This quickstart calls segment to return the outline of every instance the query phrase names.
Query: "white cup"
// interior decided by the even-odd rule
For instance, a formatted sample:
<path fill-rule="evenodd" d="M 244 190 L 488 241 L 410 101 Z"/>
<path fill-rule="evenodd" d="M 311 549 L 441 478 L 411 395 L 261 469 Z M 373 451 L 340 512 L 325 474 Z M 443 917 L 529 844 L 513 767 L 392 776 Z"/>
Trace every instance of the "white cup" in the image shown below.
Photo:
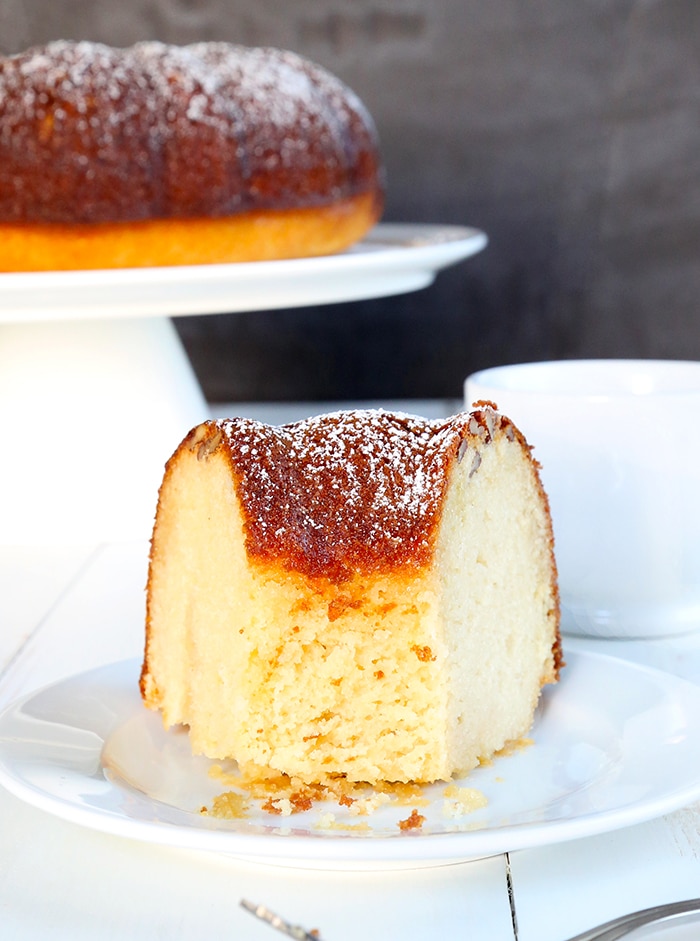
<path fill-rule="evenodd" d="M 521 364 L 488 369 L 470 376 L 465 383 L 466 407 L 481 399 L 490 400 L 521 429 L 541 466 L 542 481 L 550 500 L 562 605 L 562 632 L 609 637 L 649 637 L 678 634 L 700 628 L 700 361 L 575 360 Z"/>

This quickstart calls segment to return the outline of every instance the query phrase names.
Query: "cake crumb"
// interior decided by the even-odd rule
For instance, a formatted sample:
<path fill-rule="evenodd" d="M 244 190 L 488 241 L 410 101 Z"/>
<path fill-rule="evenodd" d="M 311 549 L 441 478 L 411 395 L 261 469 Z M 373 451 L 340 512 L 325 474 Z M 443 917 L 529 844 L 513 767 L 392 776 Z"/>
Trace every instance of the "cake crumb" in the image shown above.
<path fill-rule="evenodd" d="M 370 796 L 361 798 L 356 798 L 349 806 L 349 814 L 357 816 L 363 816 L 370 815 L 382 805 L 390 802 L 393 799 L 387 794 L 379 794 L 377 793 Z"/>
<path fill-rule="evenodd" d="M 426 818 L 422 815 L 414 808 L 408 818 L 399 821 L 398 824 L 399 828 L 402 832 L 413 831 L 419 831 L 421 830 Z"/>
<path fill-rule="evenodd" d="M 421 785 L 415 782 L 381 782 L 371 785 L 364 782 L 350 782 L 342 775 L 329 777 L 325 782 L 312 785 L 306 784 L 300 779 L 282 774 L 271 776 L 228 772 L 217 763 L 209 768 L 209 776 L 236 791 L 227 791 L 215 798 L 210 806 L 201 808 L 200 813 L 225 819 L 244 818 L 251 812 L 252 802 L 256 802 L 261 811 L 276 816 L 289 816 L 311 810 L 319 803 L 333 801 L 353 817 L 368 817 L 384 805 L 409 806 L 414 808 L 425 807 L 431 804 Z M 342 829 L 366 829 L 366 823 L 342 825 Z M 409 818 L 408 828 L 417 826 L 417 817 Z M 321 819 L 329 819 L 323 809 L 319 808 Z"/>
<path fill-rule="evenodd" d="M 211 815 L 218 818 L 225 819 L 244 819 L 247 815 L 249 808 L 249 802 L 245 796 L 239 793 L 232 791 L 227 791 L 215 797 L 210 808 L 204 807 L 199 811 L 203 815 Z"/>
<path fill-rule="evenodd" d="M 488 805 L 488 800 L 482 791 L 472 788 L 460 787 L 454 784 L 447 787 L 444 791 L 443 816 L 450 817 L 458 817 L 472 813 Z"/>
<path fill-rule="evenodd" d="M 282 798 L 271 798 L 263 804 L 261 809 L 266 812 L 275 815 L 290 816 L 296 811 L 292 802 L 289 798 L 280 797 Z"/>
<path fill-rule="evenodd" d="M 338 821 L 332 812 L 328 812 L 320 815 L 316 824 L 316 829 L 325 830 L 330 830 L 346 832 L 365 832 L 369 831 L 369 824 L 365 821 L 353 824 Z"/>

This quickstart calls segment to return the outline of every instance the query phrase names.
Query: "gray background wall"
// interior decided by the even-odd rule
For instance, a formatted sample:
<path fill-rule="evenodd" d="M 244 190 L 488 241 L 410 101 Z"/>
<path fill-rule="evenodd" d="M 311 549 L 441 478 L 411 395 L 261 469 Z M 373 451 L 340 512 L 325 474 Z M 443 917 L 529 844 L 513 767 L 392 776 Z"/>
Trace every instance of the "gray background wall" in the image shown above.
<path fill-rule="evenodd" d="M 213 400 L 355 399 L 459 396 L 463 378 L 474 369 L 493 364 L 554 357 L 613 356 L 700 358 L 700 44 L 700 4 L 695 0 L 367 0 L 115 0 L 0 0 L 0 52 L 11 53 L 52 38 L 86 38 L 122 45 L 149 37 L 174 42 L 214 39 L 291 48 L 331 68 L 360 94 L 377 120 L 388 173 L 386 220 L 468 224 L 485 229 L 491 240 L 486 252 L 442 274 L 431 288 L 402 297 L 316 308 L 180 319 L 177 325 L 207 395 Z"/>

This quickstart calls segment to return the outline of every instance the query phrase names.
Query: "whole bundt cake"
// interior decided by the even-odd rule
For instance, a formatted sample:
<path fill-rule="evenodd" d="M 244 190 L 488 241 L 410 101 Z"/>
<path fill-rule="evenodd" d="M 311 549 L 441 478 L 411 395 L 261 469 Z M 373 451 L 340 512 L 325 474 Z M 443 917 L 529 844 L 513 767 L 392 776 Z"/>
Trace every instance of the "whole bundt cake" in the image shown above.
<path fill-rule="evenodd" d="M 343 249 L 361 237 L 380 217 L 383 198 L 383 173 L 374 124 L 357 96 L 326 70 L 288 51 L 207 42 L 181 47 L 146 41 L 122 50 L 97 43 L 58 41 L 0 60 L 0 265 L 2 271 L 261 260 L 329 253 Z"/>

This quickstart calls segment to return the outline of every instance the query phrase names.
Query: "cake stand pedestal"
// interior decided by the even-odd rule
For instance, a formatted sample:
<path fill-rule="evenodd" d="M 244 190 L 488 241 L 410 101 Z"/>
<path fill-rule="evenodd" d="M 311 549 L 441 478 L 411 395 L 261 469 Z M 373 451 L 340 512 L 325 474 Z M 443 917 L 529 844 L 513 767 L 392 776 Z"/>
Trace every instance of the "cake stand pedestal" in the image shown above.
<path fill-rule="evenodd" d="M 0 530 L 4 544 L 91 543 L 149 536 L 164 462 L 188 429 L 208 416 L 206 403 L 171 320 L 163 317 L 118 321 L 111 319 L 4 325 L 0 328 L 0 410 L 2 481 L 0 496 Z"/>
<path fill-rule="evenodd" d="M 379 225 L 362 244 L 341 255 L 286 262 L 156 269 L 0 275 L 0 543 L 6 545 L 87 544 L 149 538 L 164 463 L 190 428 L 207 417 L 209 408 L 170 318 L 178 315 L 261 310 L 319 304 L 404 293 L 430 285 L 438 271 L 481 250 L 487 242 L 483 233 L 462 227 Z"/>

